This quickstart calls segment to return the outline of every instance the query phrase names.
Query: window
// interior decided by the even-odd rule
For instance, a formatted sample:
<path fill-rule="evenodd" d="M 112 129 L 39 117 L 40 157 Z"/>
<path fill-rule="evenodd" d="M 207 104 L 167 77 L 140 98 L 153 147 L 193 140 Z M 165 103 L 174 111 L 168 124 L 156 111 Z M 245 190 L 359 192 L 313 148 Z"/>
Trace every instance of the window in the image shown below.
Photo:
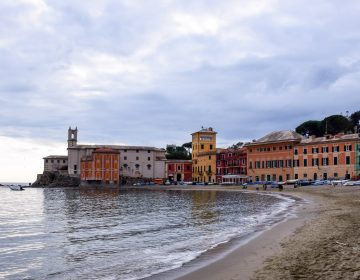
<path fill-rule="evenodd" d="M 201 144 L 201 149 L 204 149 L 204 144 Z"/>
<path fill-rule="evenodd" d="M 151 159 L 151 157 L 148 157 L 148 161 L 152 160 Z"/>
<path fill-rule="evenodd" d="M 249 168 L 252 168 L 252 162 L 250 160 L 249 164 Z"/>
<path fill-rule="evenodd" d="M 326 147 L 322 147 L 322 153 L 328 153 L 328 147 L 324 146 Z"/>
<path fill-rule="evenodd" d="M 296 148 L 294 151 L 295 156 L 296 155 L 298 155 L 298 150 Z"/>
<path fill-rule="evenodd" d="M 333 162 L 334 165 L 338 165 L 338 158 L 336 157 L 334 157 Z"/>
<path fill-rule="evenodd" d="M 152 151 L 148 150 L 148 154 L 149 153 Z"/>
<path fill-rule="evenodd" d="M 66 160 L 63 160 L 63 163 L 66 163 Z"/>
<path fill-rule="evenodd" d="M 179 171 L 181 171 L 181 166 L 179 164 L 177 167 L 178 172 Z"/>
<path fill-rule="evenodd" d="M 139 150 L 137 148 L 136 153 L 139 153 Z"/>
<path fill-rule="evenodd" d="M 322 164 L 323 166 L 327 166 L 329 163 L 328 158 L 322 158 Z"/>
<path fill-rule="evenodd" d="M 210 150 L 214 149 L 213 148 L 213 145 L 211 143 L 210 145 Z"/>
<path fill-rule="evenodd" d="M 124 160 L 127 160 L 127 156 L 124 156 Z"/>
<path fill-rule="evenodd" d="M 139 170 L 140 165 L 138 164 L 135 165 L 136 170 Z"/>
<path fill-rule="evenodd" d="M 312 162 L 312 166 L 318 166 L 318 162 L 319 163 L 317 158 L 314 159 L 313 157 Z"/>
<path fill-rule="evenodd" d="M 295 179 L 298 179 L 298 174 L 295 174 Z"/>
<path fill-rule="evenodd" d="M 149 163 L 147 166 L 148 171 L 149 170 L 151 170 L 151 165 Z"/>
<path fill-rule="evenodd" d="M 136 160 L 139 160 L 139 157 L 137 155 Z"/>
<path fill-rule="evenodd" d="M 307 178 L 307 173 L 304 173 L 303 176 L 305 178 Z"/>
<path fill-rule="evenodd" d="M 305 158 L 303 163 L 305 164 L 303 164 L 305 168 L 306 166 L 307 168 L 307 158 L 306 160 Z"/>
<path fill-rule="evenodd" d="M 46 159 L 45 162 L 48 163 L 48 159 Z"/>
<path fill-rule="evenodd" d="M 338 173 L 334 173 L 334 178 L 337 178 L 338 177 Z"/>
<path fill-rule="evenodd" d="M 60 160 L 57 160 L 57 163 L 60 163 Z"/>
<path fill-rule="evenodd" d="M 350 156 L 346 156 L 346 164 L 350 164 Z"/>
<path fill-rule="evenodd" d="M 187 172 L 188 171 L 190 170 L 190 166 L 188 164 L 186 167 Z"/>
<path fill-rule="evenodd" d="M 345 145 L 344 147 L 344 151 L 351 151 L 352 150 L 352 146 L 350 145 Z"/>
<path fill-rule="evenodd" d="M 52 163 L 55 161 L 51 160 L 51 164 Z"/>
<path fill-rule="evenodd" d="M 208 160 L 211 160 L 211 156 L 207 157 L 210 159 Z"/>
<path fill-rule="evenodd" d="M 318 148 L 317 147 L 313 147 L 312 149 L 312 153 L 315 154 L 319 153 L 318 152 Z"/>
<path fill-rule="evenodd" d="M 124 152 L 127 152 L 127 149 L 124 149 Z"/>
<path fill-rule="evenodd" d="M 332 152 L 339 152 L 339 146 L 333 146 L 332 148 Z"/>
<path fill-rule="evenodd" d="M 307 154 L 307 148 L 304 148 L 303 150 L 303 154 Z"/>

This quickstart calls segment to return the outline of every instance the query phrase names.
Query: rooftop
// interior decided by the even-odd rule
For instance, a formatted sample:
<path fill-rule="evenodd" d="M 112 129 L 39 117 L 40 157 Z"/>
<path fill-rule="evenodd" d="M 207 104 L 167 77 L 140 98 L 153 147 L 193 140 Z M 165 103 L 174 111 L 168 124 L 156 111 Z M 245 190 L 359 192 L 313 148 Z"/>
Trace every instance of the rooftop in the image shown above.
<path fill-rule="evenodd" d="M 67 156 L 63 155 L 50 155 L 43 158 L 44 159 L 68 159 L 68 156 L 66 155 Z"/>
<path fill-rule="evenodd" d="M 286 131 L 278 131 L 272 132 L 257 140 L 255 140 L 251 143 L 246 144 L 248 145 L 256 144 L 269 143 L 279 142 L 294 141 L 300 141 L 305 138 L 304 137 L 294 131 L 288 130 L 284 130 Z"/>
<path fill-rule="evenodd" d="M 302 139 L 300 143 L 301 144 L 310 144 L 322 142 L 322 143 L 338 141 L 339 141 L 360 140 L 360 135 L 356 133 L 357 134 L 344 134 L 332 135 L 328 135 L 321 137 L 313 137 L 311 136 L 307 138 Z"/>
<path fill-rule="evenodd" d="M 165 152 L 165 149 L 153 147 L 145 146 L 134 146 L 114 145 L 94 145 L 80 144 L 73 147 L 69 147 L 68 149 L 97 149 L 102 148 L 120 150 L 145 150 L 158 151 Z"/>

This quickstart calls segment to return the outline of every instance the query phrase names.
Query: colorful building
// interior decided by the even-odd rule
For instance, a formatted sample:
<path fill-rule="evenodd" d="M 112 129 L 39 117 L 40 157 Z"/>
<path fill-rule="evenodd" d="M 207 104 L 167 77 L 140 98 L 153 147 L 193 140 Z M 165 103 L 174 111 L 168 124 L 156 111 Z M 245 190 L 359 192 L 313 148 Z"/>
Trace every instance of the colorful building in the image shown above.
<path fill-rule="evenodd" d="M 77 128 L 73 129 L 70 127 L 68 131 L 68 174 L 71 176 L 78 177 L 81 173 L 81 160 L 82 158 L 91 156 L 96 149 L 103 148 L 115 150 L 121 153 L 121 165 L 119 165 L 119 173 L 121 177 L 138 178 L 150 179 L 159 178 L 165 179 L 165 149 L 146 146 L 135 146 L 113 145 L 92 145 L 80 144 L 77 142 L 78 130 Z"/>
<path fill-rule="evenodd" d="M 217 158 L 216 165 L 216 182 L 218 183 L 239 184 L 243 183 L 247 181 L 247 148 L 241 148 L 239 149 L 217 149 L 217 153 L 216 158 Z"/>
<path fill-rule="evenodd" d="M 303 136 L 293 131 L 276 131 L 278 132 L 273 132 L 257 140 L 253 140 L 253 142 L 245 144 L 247 151 L 247 170 L 249 178 L 249 181 L 285 181 L 294 179 L 294 170 L 293 166 L 294 158 L 294 149 L 304 138 Z"/>
<path fill-rule="evenodd" d="M 192 181 L 192 161 L 190 160 L 171 160 L 171 159 L 166 161 L 166 177 L 169 181 L 173 181 L 178 182 L 183 181 L 188 182 Z"/>
<path fill-rule="evenodd" d="M 93 183 L 104 184 L 115 184 L 115 185 L 119 183 L 119 172 L 120 152 L 116 150 L 107 148 L 101 148 L 94 150 L 91 156 L 86 156 L 81 159 L 81 182 L 91 184 Z"/>
<path fill-rule="evenodd" d="M 203 128 L 199 131 L 192 134 L 192 177 L 193 181 L 198 182 L 216 182 L 216 133 L 211 127 L 209 128 Z"/>
<path fill-rule="evenodd" d="M 359 134 L 339 134 L 337 135 L 327 135 L 323 137 L 309 137 L 302 140 L 294 149 L 294 178 L 297 179 L 326 180 L 331 179 L 354 179 L 359 177 L 359 147 L 360 139 Z"/>

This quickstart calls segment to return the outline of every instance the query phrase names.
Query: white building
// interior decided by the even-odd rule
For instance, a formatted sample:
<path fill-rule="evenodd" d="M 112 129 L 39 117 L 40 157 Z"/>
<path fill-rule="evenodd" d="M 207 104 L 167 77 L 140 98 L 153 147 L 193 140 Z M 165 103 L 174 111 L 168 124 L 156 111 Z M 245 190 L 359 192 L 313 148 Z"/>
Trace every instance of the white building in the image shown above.
<path fill-rule="evenodd" d="M 120 176 L 144 178 L 165 178 L 165 149 L 143 146 L 133 146 L 111 145 L 87 145 L 77 144 L 77 128 L 73 129 L 69 128 L 68 133 L 68 174 L 71 176 L 80 176 L 81 171 L 80 168 L 80 162 L 83 157 L 90 156 L 95 149 L 100 148 L 109 148 L 120 151 L 120 165 L 119 172 Z"/>
<path fill-rule="evenodd" d="M 59 171 L 60 173 L 67 174 L 68 166 L 68 156 L 56 155 L 49 155 L 51 156 L 44 157 L 44 172 L 47 171 L 52 172 Z"/>

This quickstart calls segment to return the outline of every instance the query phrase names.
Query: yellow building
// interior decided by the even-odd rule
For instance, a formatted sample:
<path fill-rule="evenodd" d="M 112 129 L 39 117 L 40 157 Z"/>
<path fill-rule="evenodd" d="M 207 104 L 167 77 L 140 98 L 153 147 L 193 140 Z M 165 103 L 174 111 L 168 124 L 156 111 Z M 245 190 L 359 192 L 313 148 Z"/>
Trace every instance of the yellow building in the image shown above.
<path fill-rule="evenodd" d="M 210 127 L 208 128 L 203 128 L 199 131 L 192 134 L 192 177 L 193 181 L 198 182 L 216 182 L 216 132 Z"/>

